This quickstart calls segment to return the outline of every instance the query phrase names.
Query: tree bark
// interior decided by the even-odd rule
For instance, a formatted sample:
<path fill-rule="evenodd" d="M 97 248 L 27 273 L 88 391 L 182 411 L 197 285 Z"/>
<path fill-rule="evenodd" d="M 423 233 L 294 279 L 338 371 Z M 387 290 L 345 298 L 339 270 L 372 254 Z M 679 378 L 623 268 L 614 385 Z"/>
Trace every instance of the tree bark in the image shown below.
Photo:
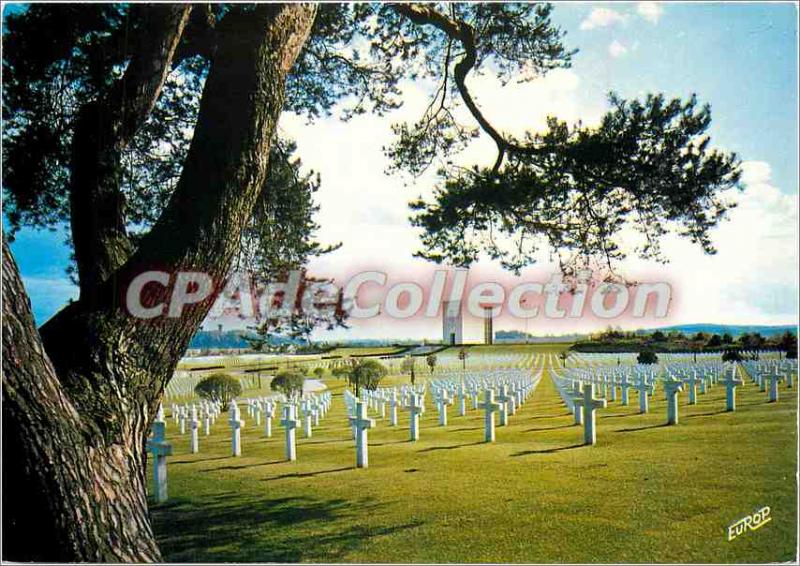
<path fill-rule="evenodd" d="M 52 544 L 30 544 L 30 537 L 4 536 L 4 558 L 18 560 L 95 561 L 152 561 L 161 559 L 148 521 L 144 443 L 164 388 L 192 336 L 214 302 L 215 296 L 184 310 L 182 317 L 141 320 L 130 316 L 119 296 L 125 282 L 147 269 L 203 271 L 220 283 L 229 269 L 240 238 L 265 177 L 270 144 L 283 103 L 285 79 L 310 32 L 316 8 L 302 4 L 233 7 L 219 25 L 217 50 L 206 82 L 192 144 L 170 205 L 136 251 L 89 295 L 65 308 L 43 326 L 39 340 L 14 261 L 3 241 L 3 384 L 4 484 L 4 525 L 16 533 L 42 533 Z M 152 299 L 168 301 L 170 289 L 164 289 Z"/>
<path fill-rule="evenodd" d="M 34 324 L 29 302 L 7 243 L 3 237 L 2 313 L 3 317 L 3 505 L 4 520 L 3 558 L 21 561 L 154 561 L 160 559 L 147 516 L 142 439 L 131 435 L 112 444 L 104 443 L 94 436 L 86 418 L 79 414 L 68 398 L 44 349 Z"/>

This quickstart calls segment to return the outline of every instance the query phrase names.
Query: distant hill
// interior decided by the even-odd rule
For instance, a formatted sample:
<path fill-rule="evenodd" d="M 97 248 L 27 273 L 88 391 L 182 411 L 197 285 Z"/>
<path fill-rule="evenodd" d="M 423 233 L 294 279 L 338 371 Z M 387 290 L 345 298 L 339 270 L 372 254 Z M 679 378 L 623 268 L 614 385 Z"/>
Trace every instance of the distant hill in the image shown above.
<path fill-rule="evenodd" d="M 733 337 L 748 333 L 758 333 L 765 337 L 783 334 L 787 331 L 797 332 L 797 325 L 725 325 L 706 323 L 697 323 L 699 324 L 678 325 L 658 328 L 654 328 L 643 331 L 650 333 L 658 330 L 664 332 L 678 331 L 687 334 L 694 334 L 701 332 L 708 334 L 721 334 L 728 333 Z"/>
<path fill-rule="evenodd" d="M 188 349 L 210 349 L 214 350 L 229 349 L 243 349 L 251 347 L 244 337 L 249 333 L 243 330 L 215 331 L 200 330 L 195 335 L 190 342 Z M 274 345 L 281 345 L 289 343 L 294 343 L 298 344 L 301 342 L 283 338 L 271 338 L 270 343 Z"/>

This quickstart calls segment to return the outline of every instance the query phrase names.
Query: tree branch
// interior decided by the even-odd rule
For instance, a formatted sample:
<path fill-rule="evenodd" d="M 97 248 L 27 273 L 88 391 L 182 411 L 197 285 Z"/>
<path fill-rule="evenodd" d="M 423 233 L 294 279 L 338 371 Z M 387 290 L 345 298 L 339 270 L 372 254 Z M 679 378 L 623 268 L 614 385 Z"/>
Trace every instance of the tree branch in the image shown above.
<path fill-rule="evenodd" d="M 285 79 L 310 31 L 316 8 L 305 4 L 263 4 L 251 9 L 239 8 L 230 11 L 220 23 L 220 44 L 206 82 L 196 126 L 180 178 L 165 211 L 128 260 L 98 288 L 91 300 L 81 299 L 61 311 L 41 328 L 47 350 L 72 400 L 85 413 L 93 415 L 106 436 L 119 434 L 119 415 L 127 414 L 131 402 L 148 403 L 153 408 L 192 336 L 213 304 L 237 250 L 240 235 L 249 218 L 265 178 L 270 145 L 283 104 Z M 133 317 L 121 303 L 120 289 L 142 272 L 154 269 L 171 272 L 196 271 L 205 273 L 220 287 L 206 300 L 186 307 L 181 316 L 144 320 Z M 156 304 L 170 302 L 171 289 L 158 286 L 150 298 Z"/>
<path fill-rule="evenodd" d="M 113 85 L 104 99 L 88 103 L 79 110 L 73 139 L 72 170 L 70 193 L 71 224 L 82 298 L 91 300 L 100 285 L 128 258 L 133 248 L 126 231 L 124 216 L 124 200 L 119 187 L 122 151 L 153 109 L 171 67 L 174 54 L 191 11 L 191 5 L 135 5 L 132 16 L 141 20 L 140 30 L 134 44 L 134 52 L 123 76 Z"/>

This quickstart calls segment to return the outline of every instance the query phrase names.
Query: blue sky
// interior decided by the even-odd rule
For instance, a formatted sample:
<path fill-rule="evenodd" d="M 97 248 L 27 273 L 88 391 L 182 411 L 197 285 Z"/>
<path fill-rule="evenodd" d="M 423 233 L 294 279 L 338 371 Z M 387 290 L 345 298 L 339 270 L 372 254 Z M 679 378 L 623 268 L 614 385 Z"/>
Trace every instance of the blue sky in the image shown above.
<path fill-rule="evenodd" d="M 684 97 L 693 92 L 713 106 L 712 143 L 718 147 L 737 152 L 746 163 L 747 188 L 735 216 L 714 234 L 720 254 L 709 259 L 684 242 L 667 243 L 672 262 L 665 271 L 679 286 L 681 301 L 669 323 L 709 322 L 742 323 L 792 323 L 797 321 L 797 196 L 798 192 L 797 53 L 797 7 L 793 4 L 699 3 L 558 3 L 552 18 L 567 31 L 566 45 L 579 48 L 572 69 L 526 87 L 501 89 L 489 81 L 473 79 L 488 116 L 511 129 L 520 122 L 535 127 L 548 112 L 566 119 L 596 120 L 606 107 L 606 94 L 612 90 L 629 99 L 652 91 Z M 333 119 L 322 119 L 311 125 L 292 115 L 282 117 L 281 128 L 296 139 L 304 163 L 322 173 L 323 186 L 319 193 L 322 240 L 343 242 L 343 249 L 311 265 L 322 272 L 335 271 L 332 266 L 386 262 L 388 254 L 400 270 L 419 265 L 420 260 L 412 259 L 417 237 L 407 224 L 405 202 L 427 189 L 419 184 L 406 189 L 402 181 L 384 176 L 385 162 L 379 148 L 389 141 L 390 122 L 414 117 L 427 100 L 425 85 L 407 85 L 408 105 L 387 119 L 365 116 L 344 125 Z M 32 300 L 37 321 L 42 323 L 76 292 L 64 273 L 69 253 L 62 233 L 22 230 L 12 247 Z M 420 323 L 397 328 L 397 336 L 437 336 L 436 325 Z M 375 330 L 354 328 L 347 336 L 373 337 Z M 633 260 L 628 265 L 633 270 L 644 267 Z"/>

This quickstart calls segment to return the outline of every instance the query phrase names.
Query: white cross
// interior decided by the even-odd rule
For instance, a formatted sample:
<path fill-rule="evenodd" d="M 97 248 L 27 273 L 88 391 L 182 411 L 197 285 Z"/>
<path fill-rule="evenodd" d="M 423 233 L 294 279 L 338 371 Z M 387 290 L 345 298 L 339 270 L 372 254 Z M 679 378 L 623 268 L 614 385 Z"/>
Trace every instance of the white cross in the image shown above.
<path fill-rule="evenodd" d="M 448 406 L 452 404 L 452 400 L 447 389 L 442 389 L 439 394 L 437 402 L 439 413 L 439 426 L 447 426 L 447 410 Z"/>
<path fill-rule="evenodd" d="M 270 398 L 262 403 L 262 407 L 264 419 L 264 431 L 267 438 L 272 438 L 272 420 L 274 416 L 275 404 Z"/>
<path fill-rule="evenodd" d="M 185 428 L 187 416 L 186 411 L 186 407 L 180 407 L 179 412 L 179 418 L 178 416 L 179 421 L 180 433 L 181 435 L 185 434 L 186 428 Z"/>
<path fill-rule="evenodd" d="M 240 417 L 240 410 L 235 400 L 231 400 L 229 407 L 229 425 L 231 429 L 232 439 L 232 454 L 237 457 L 241 455 L 241 429 L 245 423 Z"/>
<path fill-rule="evenodd" d="M 607 404 L 606 399 L 594 399 L 594 383 L 585 383 L 583 387 L 582 395 L 575 398 L 574 402 L 579 405 L 583 414 L 584 434 L 584 444 L 588 445 L 592 445 L 596 444 L 596 410 L 599 408 L 606 408 Z"/>
<path fill-rule="evenodd" d="M 410 441 L 416 441 L 419 439 L 419 421 L 420 415 L 425 411 L 424 402 L 421 396 L 411 392 L 409 402 L 404 408 L 410 412 Z"/>
<path fill-rule="evenodd" d="M 678 409 L 678 393 L 683 390 L 683 382 L 676 380 L 665 380 L 663 385 L 667 401 L 667 418 L 668 424 L 672 425 L 677 424 L 679 420 Z"/>
<path fill-rule="evenodd" d="M 622 374 L 622 377 L 620 381 L 621 393 L 621 402 L 622 406 L 628 406 L 628 390 L 630 387 L 631 383 L 628 379 L 628 372 Z"/>
<path fill-rule="evenodd" d="M 368 440 L 367 431 L 375 426 L 375 420 L 368 418 L 366 404 L 356 400 L 355 411 L 355 415 L 349 418 L 351 425 L 356 429 L 356 463 L 357 467 L 362 468 L 368 467 Z"/>
<path fill-rule="evenodd" d="M 313 410 L 309 399 L 302 401 L 301 408 L 303 416 L 304 432 L 304 436 L 309 439 L 312 435 L 312 426 Z"/>
<path fill-rule="evenodd" d="M 633 388 L 638 390 L 639 396 L 640 413 L 649 413 L 649 406 L 648 393 L 652 390 L 651 386 L 647 383 L 645 375 L 642 373 Z"/>
<path fill-rule="evenodd" d="M 607 381 L 610 388 L 610 401 L 614 402 L 617 400 L 617 396 L 616 381 L 614 376 L 606 376 Z"/>
<path fill-rule="evenodd" d="M 693 371 L 693 374 L 684 378 L 683 380 L 686 385 L 688 385 L 688 395 L 689 399 L 688 402 L 691 406 L 697 403 L 697 384 L 704 381 L 700 378 Z"/>
<path fill-rule="evenodd" d="M 494 390 L 489 388 L 484 391 L 484 401 L 481 406 L 485 411 L 485 442 L 495 442 L 495 426 L 494 413 L 500 411 L 501 404 L 495 401 Z"/>
<path fill-rule="evenodd" d="M 466 400 L 468 396 L 465 385 L 462 381 L 459 387 L 458 395 L 459 403 L 459 416 L 466 416 Z"/>
<path fill-rule="evenodd" d="M 736 376 L 737 374 L 737 366 L 735 363 L 731 368 L 731 373 L 726 372 L 726 378 L 720 381 L 726 386 L 726 411 L 732 412 L 736 411 L 735 387 L 744 385 L 744 381 Z"/>
<path fill-rule="evenodd" d="M 390 426 L 397 426 L 398 422 L 398 407 L 399 403 L 396 389 L 392 389 L 390 393 L 389 404 L 390 405 L 389 422 Z"/>
<path fill-rule="evenodd" d="M 192 405 L 191 409 L 190 418 L 190 452 L 194 454 L 199 452 L 199 439 L 198 437 L 199 433 L 199 423 L 197 415 L 197 409 L 195 405 Z"/>
<path fill-rule="evenodd" d="M 576 381 L 572 381 L 572 387 L 571 394 L 573 398 L 572 401 L 572 409 L 574 417 L 574 423 L 578 425 L 583 425 L 583 415 L 582 406 L 574 401 L 574 398 L 582 395 L 582 391 L 580 382 Z"/>
<path fill-rule="evenodd" d="M 472 406 L 473 410 L 477 410 L 479 407 L 479 389 L 477 383 L 472 383 L 471 387 L 469 391 L 472 398 Z"/>
<path fill-rule="evenodd" d="M 161 502 L 166 501 L 168 497 L 167 484 L 167 469 L 166 456 L 172 455 L 172 445 L 165 440 L 165 430 L 166 424 L 162 421 L 154 421 L 152 427 L 153 437 L 147 441 L 146 449 L 153 455 L 153 468 L 154 478 L 155 498 L 157 502 Z"/>
<path fill-rule="evenodd" d="M 778 385 L 779 381 L 783 380 L 784 376 L 780 375 L 777 369 L 775 369 L 773 374 L 769 374 L 766 379 L 770 381 L 769 402 L 778 402 L 779 395 L 778 392 Z"/>
<path fill-rule="evenodd" d="M 508 393 L 508 389 L 506 384 L 500 385 L 500 393 L 495 400 L 500 403 L 499 418 L 499 426 L 506 426 L 508 419 L 508 405 L 512 397 Z"/>
<path fill-rule="evenodd" d="M 290 403 L 283 406 L 283 417 L 280 422 L 285 430 L 285 449 L 286 459 L 289 461 L 296 461 L 296 429 L 299 424 L 299 422 L 296 417 L 296 406 Z"/>

